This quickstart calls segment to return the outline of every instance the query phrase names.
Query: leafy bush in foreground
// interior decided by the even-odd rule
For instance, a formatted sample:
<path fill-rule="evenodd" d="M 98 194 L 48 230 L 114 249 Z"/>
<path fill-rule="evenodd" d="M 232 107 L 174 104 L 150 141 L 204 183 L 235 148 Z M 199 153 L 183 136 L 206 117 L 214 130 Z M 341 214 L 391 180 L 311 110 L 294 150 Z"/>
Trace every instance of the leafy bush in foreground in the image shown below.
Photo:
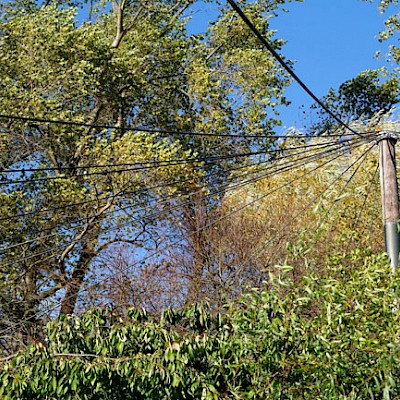
<path fill-rule="evenodd" d="M 197 305 L 185 310 L 166 310 L 161 317 L 152 316 L 141 310 L 132 310 L 123 318 L 108 310 L 95 310 L 80 317 L 62 317 L 49 325 L 47 343 L 33 345 L 5 362 L 0 368 L 0 398 L 5 399 L 294 399 L 393 399 L 400 397 L 400 355 L 398 341 L 399 324 L 398 309 L 398 276 L 392 277 L 385 260 L 380 257 L 366 260 L 364 264 L 352 271 L 339 266 L 326 278 L 306 277 L 299 287 L 294 287 L 287 277 L 288 267 L 280 267 L 262 291 L 254 291 L 217 313 L 208 310 L 206 306 Z"/>

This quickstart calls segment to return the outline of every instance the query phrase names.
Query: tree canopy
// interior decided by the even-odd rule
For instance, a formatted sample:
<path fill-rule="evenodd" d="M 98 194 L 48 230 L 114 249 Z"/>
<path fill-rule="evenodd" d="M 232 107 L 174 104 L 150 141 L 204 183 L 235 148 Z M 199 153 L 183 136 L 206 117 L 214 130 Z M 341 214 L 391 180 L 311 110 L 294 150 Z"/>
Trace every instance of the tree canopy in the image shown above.
<path fill-rule="evenodd" d="M 285 104 L 284 91 L 291 81 L 252 34 L 230 9 L 221 6 L 215 20 L 203 34 L 193 35 L 187 29 L 192 1 L 126 2 L 33 2 L 19 1 L 2 3 L 3 14 L 0 23 L 0 148 L 1 198 L 5 205 L 0 211 L 0 234 L 4 238 L 0 251 L 0 327 L 12 330 L 18 320 L 27 321 L 22 330 L 13 334 L 15 342 L 27 343 L 43 322 L 52 312 L 40 313 L 61 303 L 59 313 L 70 314 L 78 307 L 84 309 L 89 294 L 81 290 L 89 278 L 92 289 L 107 279 L 107 260 L 127 246 L 134 260 L 128 269 L 164 268 L 166 256 L 160 251 L 179 239 L 196 248 L 203 243 L 201 225 L 205 223 L 197 218 L 200 209 L 211 210 L 223 195 L 221 184 L 233 168 L 247 163 L 253 153 L 261 152 L 273 145 L 273 127 L 280 123 L 274 110 L 280 104 Z M 283 1 L 243 3 L 248 14 L 278 50 L 283 44 L 269 28 L 269 18 Z M 192 283 L 201 271 L 202 260 L 194 258 L 186 273 Z M 197 293 L 194 285 L 185 295 L 195 300 Z M 96 296 L 99 304 L 105 299 Z"/>
<path fill-rule="evenodd" d="M 376 70 L 367 70 L 360 73 L 356 77 L 345 82 L 340 85 L 337 91 L 331 88 L 328 93 L 321 99 L 334 114 L 347 123 L 360 120 L 364 121 L 368 121 L 379 114 L 384 115 L 390 111 L 399 101 L 399 86 L 398 79 L 394 77 L 385 79 L 384 75 L 388 73 L 383 69 Z M 327 114 L 316 105 L 311 107 L 316 110 L 316 121 L 311 121 L 311 125 L 308 129 L 311 134 L 333 133 L 338 131 L 339 127 L 337 121 Z"/>

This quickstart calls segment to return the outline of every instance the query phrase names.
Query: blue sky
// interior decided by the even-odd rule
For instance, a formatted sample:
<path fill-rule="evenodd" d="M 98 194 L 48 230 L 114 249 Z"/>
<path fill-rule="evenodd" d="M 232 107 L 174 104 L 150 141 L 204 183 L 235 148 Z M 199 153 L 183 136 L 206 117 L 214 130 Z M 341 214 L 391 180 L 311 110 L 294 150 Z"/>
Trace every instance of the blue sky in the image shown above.
<path fill-rule="evenodd" d="M 383 66 L 391 67 L 385 56 L 375 59 L 376 50 L 381 50 L 385 55 L 388 43 L 382 45 L 378 41 L 378 33 L 383 30 L 384 26 L 385 15 L 381 15 L 377 8 L 377 1 L 371 3 L 358 0 L 305 0 L 301 3 L 296 2 L 285 5 L 289 13 L 282 13 L 276 18 L 271 19 L 270 24 L 272 29 L 277 30 L 276 37 L 284 38 L 287 42 L 281 52 L 287 59 L 296 60 L 295 71 L 311 90 L 319 97 L 325 95 L 330 87 L 336 88 L 345 81 L 354 77 L 360 72 L 367 69 L 374 69 Z M 302 111 L 298 108 L 302 105 L 308 106 L 313 103 L 296 83 L 287 92 L 287 97 L 293 104 L 280 112 L 285 127 L 302 124 Z M 200 29 L 208 19 L 212 18 L 215 12 L 212 5 L 202 5 L 200 11 L 193 16 L 192 27 Z"/>
<path fill-rule="evenodd" d="M 319 98 L 328 92 L 329 87 L 336 88 L 345 81 L 354 77 L 360 72 L 367 69 L 374 69 L 383 66 L 392 67 L 384 55 L 377 59 L 375 55 L 377 50 L 381 50 L 386 55 L 388 43 L 382 44 L 378 43 L 378 33 L 384 29 L 384 21 L 386 16 L 378 12 L 376 2 L 372 4 L 358 0 L 304 0 L 304 3 L 293 3 L 288 5 L 289 13 L 281 15 L 271 21 L 271 26 L 278 31 L 277 36 L 282 37 L 288 41 L 282 51 L 287 58 L 296 60 L 295 71 L 301 78 L 313 91 Z M 301 104 L 309 105 L 313 103 L 296 84 L 292 86 L 287 93 L 288 98 L 294 103 L 288 110 L 283 111 L 282 116 L 286 125 L 301 123 L 301 116 L 298 109 Z"/>

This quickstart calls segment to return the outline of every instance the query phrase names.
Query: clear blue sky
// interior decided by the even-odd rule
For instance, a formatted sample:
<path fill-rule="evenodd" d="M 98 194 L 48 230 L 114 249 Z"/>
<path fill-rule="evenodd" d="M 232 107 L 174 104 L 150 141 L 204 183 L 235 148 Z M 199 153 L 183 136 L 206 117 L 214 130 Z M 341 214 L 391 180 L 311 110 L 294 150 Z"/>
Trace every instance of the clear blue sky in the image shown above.
<path fill-rule="evenodd" d="M 319 97 L 327 93 L 330 87 L 336 88 L 345 81 L 354 77 L 363 70 L 378 68 L 382 65 L 391 68 L 385 57 L 375 58 L 376 51 L 381 50 L 386 53 L 388 43 L 383 45 L 378 42 L 378 32 L 384 29 L 385 15 L 381 15 L 377 8 L 377 1 L 371 3 L 358 0 L 305 0 L 301 3 L 296 2 L 285 5 L 289 13 L 282 13 L 276 18 L 270 19 L 271 29 L 277 30 L 276 37 L 284 38 L 287 42 L 281 52 L 287 59 L 296 60 L 295 71 L 311 90 Z M 296 124 L 301 126 L 303 117 L 299 108 L 303 104 L 307 106 L 313 103 L 296 83 L 287 92 L 288 99 L 292 101 L 292 105 L 280 113 L 286 127 Z M 215 16 L 215 9 L 211 4 L 206 5 L 202 4 L 199 12 L 195 13 L 191 26 L 200 30 L 207 20 Z"/>

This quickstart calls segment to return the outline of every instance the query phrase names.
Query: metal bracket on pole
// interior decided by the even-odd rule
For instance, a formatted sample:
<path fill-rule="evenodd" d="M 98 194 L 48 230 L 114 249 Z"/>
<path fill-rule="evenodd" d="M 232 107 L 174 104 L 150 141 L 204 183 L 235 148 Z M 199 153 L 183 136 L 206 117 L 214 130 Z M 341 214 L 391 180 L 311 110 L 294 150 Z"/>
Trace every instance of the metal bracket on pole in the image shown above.
<path fill-rule="evenodd" d="M 397 269 L 399 263 L 400 243 L 400 238 L 398 230 L 398 226 L 397 222 L 389 222 L 384 225 L 385 250 L 388 255 L 393 272 Z"/>
<path fill-rule="evenodd" d="M 400 139 L 400 132 L 388 131 L 381 131 L 377 137 L 376 141 L 377 145 L 380 141 L 387 139 L 391 139 L 396 141 Z"/>

